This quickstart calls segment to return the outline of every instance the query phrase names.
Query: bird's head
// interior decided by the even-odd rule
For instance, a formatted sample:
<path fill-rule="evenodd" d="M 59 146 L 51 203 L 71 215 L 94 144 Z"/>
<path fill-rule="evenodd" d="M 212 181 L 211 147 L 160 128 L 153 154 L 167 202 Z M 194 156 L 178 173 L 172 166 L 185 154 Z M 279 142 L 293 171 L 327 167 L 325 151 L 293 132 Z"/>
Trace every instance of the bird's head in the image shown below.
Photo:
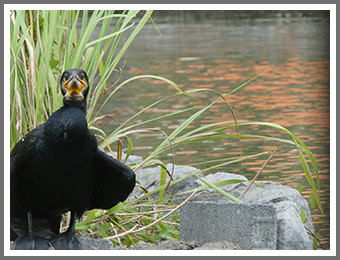
<path fill-rule="evenodd" d="M 62 93 L 65 99 L 69 101 L 80 101 L 85 100 L 89 90 L 89 84 L 87 75 L 84 70 L 78 69 L 70 69 L 65 71 L 64 71 L 61 77 L 60 84 Z"/>

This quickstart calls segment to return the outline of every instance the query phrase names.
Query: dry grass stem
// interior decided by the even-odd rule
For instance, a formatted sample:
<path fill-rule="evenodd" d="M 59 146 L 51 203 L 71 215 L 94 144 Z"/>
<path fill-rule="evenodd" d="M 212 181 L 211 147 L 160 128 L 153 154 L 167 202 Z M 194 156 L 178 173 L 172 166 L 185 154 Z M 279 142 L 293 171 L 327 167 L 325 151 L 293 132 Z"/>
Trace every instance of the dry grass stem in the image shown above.
<path fill-rule="evenodd" d="M 165 209 L 163 210 L 150 211 L 146 212 L 132 213 L 115 213 L 115 215 L 120 216 L 126 216 L 141 215 L 149 215 L 159 213 L 173 211 L 173 209 Z"/>
<path fill-rule="evenodd" d="M 248 186 L 244 192 L 241 196 L 240 199 L 242 199 L 242 198 L 249 189 L 251 186 L 255 181 L 258 177 L 269 162 L 275 153 L 275 151 L 272 151 L 272 153 L 265 163 L 263 165 L 256 175 Z"/>
<path fill-rule="evenodd" d="M 137 227 L 135 226 L 130 230 L 126 232 L 121 233 L 121 234 L 109 237 L 104 238 L 107 239 L 113 239 L 115 238 L 124 236 L 139 232 L 149 228 L 153 226 L 164 219 L 170 215 L 174 212 L 176 211 L 185 204 L 196 194 L 197 190 L 197 188 L 188 198 L 175 208 L 172 210 L 167 214 L 155 221 L 148 225 L 141 228 L 137 230 L 133 230 Z"/>

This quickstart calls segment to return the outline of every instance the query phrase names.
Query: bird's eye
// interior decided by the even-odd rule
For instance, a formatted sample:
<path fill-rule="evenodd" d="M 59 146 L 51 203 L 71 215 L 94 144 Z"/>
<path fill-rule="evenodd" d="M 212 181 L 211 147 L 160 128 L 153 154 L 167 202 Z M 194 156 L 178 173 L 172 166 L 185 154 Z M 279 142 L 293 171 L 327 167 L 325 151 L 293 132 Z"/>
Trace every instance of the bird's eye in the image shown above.
<path fill-rule="evenodd" d="M 69 75 L 68 73 L 64 75 L 64 79 L 67 80 L 69 79 L 70 73 Z"/>
<path fill-rule="evenodd" d="M 79 77 L 82 81 L 85 77 L 85 74 L 84 73 L 80 73 L 79 76 Z"/>

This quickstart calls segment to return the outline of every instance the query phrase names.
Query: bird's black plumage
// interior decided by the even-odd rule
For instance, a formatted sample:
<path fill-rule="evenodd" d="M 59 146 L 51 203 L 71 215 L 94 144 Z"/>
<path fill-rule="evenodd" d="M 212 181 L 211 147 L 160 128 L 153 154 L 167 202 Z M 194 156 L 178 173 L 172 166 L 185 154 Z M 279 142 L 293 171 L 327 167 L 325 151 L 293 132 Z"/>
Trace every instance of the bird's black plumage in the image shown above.
<path fill-rule="evenodd" d="M 83 215 L 85 210 L 95 208 L 107 209 L 126 199 L 135 185 L 135 174 L 129 167 L 107 155 L 102 151 L 98 149 L 95 136 L 88 130 L 86 118 L 86 98 L 89 86 L 86 73 L 78 69 L 72 69 L 64 72 L 61 78 L 61 89 L 64 96 L 63 102 L 64 106 L 52 114 L 44 124 L 31 131 L 18 142 L 11 152 L 11 240 L 16 238 L 15 245 L 17 249 L 43 249 L 51 245 L 58 249 L 80 249 L 80 245 L 74 235 L 75 220 Z M 69 228 L 65 233 L 59 234 L 59 229 L 61 214 L 71 210 L 71 223 Z"/>

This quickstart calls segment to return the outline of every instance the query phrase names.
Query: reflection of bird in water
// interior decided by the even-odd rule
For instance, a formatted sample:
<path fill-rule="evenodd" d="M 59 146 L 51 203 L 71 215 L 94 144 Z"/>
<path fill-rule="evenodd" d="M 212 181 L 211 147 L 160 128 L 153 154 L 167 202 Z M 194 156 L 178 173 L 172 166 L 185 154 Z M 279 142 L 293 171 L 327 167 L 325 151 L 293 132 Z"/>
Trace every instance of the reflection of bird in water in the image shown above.
<path fill-rule="evenodd" d="M 52 246 L 56 249 L 81 249 L 80 243 L 75 236 L 75 222 L 87 209 L 100 208 L 107 209 L 126 199 L 135 186 L 135 174 L 129 167 L 107 155 L 98 149 L 95 137 L 88 129 L 86 118 L 86 98 L 89 88 L 88 78 L 85 72 L 79 69 L 72 69 L 64 72 L 61 78 L 61 89 L 64 96 L 63 102 L 64 106 L 52 114 L 44 124 L 31 131 L 18 142 L 11 152 L 11 161 L 10 165 L 11 171 L 11 240 L 15 240 L 12 249 L 46 249 Z M 59 234 L 61 215 L 67 211 L 71 211 L 71 219 L 69 228 L 66 232 Z"/>

